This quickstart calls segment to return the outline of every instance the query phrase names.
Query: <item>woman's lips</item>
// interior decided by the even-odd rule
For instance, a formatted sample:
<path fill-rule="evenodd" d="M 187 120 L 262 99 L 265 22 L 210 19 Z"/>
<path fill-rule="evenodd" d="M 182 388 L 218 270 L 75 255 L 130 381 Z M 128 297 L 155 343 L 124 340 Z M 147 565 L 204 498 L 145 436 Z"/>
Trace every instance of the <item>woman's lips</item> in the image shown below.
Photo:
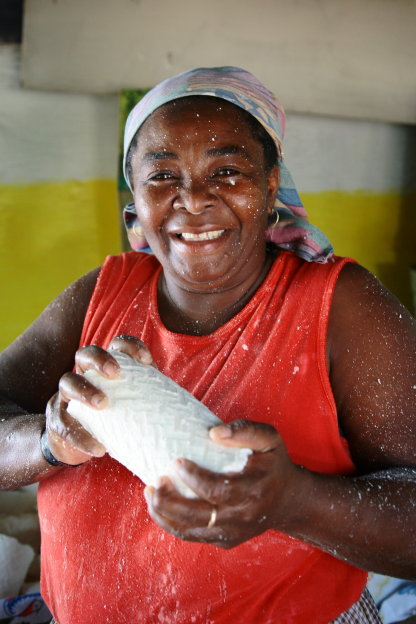
<path fill-rule="evenodd" d="M 223 248 L 230 236 L 231 231 L 227 229 L 218 229 L 199 232 L 183 231 L 174 233 L 171 240 L 180 253 L 201 254 L 211 254 L 219 252 Z"/>
<path fill-rule="evenodd" d="M 186 232 L 182 232 L 176 235 L 180 238 L 185 241 L 194 242 L 201 241 L 214 240 L 220 238 L 225 231 L 226 230 L 212 230 L 214 231 L 209 231 L 198 233 Z"/>

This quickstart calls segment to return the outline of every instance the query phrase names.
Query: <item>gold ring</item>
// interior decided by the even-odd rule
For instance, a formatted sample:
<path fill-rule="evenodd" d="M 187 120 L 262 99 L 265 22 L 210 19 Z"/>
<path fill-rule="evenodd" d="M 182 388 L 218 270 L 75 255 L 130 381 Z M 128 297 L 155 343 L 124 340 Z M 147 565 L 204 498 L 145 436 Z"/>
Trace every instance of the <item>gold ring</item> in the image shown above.
<path fill-rule="evenodd" d="M 136 221 L 133 225 L 132 230 L 133 233 L 136 238 L 143 238 L 143 229 Z"/>
<path fill-rule="evenodd" d="M 213 507 L 211 513 L 209 521 L 207 525 L 208 530 L 209 529 L 213 527 L 215 525 L 217 517 L 217 511 L 216 507 Z"/>

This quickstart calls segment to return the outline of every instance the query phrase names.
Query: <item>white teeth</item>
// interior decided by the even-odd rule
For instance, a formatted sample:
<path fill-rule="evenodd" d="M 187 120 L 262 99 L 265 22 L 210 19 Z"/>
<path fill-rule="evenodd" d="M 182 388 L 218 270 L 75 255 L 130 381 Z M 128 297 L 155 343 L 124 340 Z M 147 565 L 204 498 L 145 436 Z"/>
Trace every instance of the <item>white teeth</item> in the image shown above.
<path fill-rule="evenodd" d="M 185 232 L 182 233 L 181 236 L 184 240 L 191 241 L 211 240 L 219 238 L 223 234 L 225 230 L 219 230 L 215 231 L 210 231 L 197 234 Z"/>

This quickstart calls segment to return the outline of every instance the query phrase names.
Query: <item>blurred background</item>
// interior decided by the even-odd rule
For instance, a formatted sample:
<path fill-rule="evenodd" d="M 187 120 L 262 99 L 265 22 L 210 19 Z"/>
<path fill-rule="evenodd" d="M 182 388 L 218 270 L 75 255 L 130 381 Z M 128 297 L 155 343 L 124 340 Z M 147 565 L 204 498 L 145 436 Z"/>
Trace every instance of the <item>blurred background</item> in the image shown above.
<path fill-rule="evenodd" d="M 311 220 L 328 234 L 338 255 L 352 256 L 377 275 L 412 312 L 416 311 L 411 272 L 416 262 L 416 0 L 145 0 L 0 0 L 0 293 L 0 349 L 14 339 L 65 286 L 112 254 L 127 248 L 120 221 L 121 206 L 131 199 L 119 172 L 123 118 L 137 97 L 162 79 L 195 66 L 236 65 L 252 71 L 281 99 L 288 116 L 284 155 Z M 391 586 L 384 580 L 373 591 L 392 593 Z M 35 515 L 23 531 L 30 536 L 36 529 Z M 30 501 L 19 508 L 22 514 L 33 512 Z M 38 552 L 37 537 L 25 539 Z M 397 611 L 386 622 L 398 620 Z M 12 493 L 16 502 L 24 493 Z"/>

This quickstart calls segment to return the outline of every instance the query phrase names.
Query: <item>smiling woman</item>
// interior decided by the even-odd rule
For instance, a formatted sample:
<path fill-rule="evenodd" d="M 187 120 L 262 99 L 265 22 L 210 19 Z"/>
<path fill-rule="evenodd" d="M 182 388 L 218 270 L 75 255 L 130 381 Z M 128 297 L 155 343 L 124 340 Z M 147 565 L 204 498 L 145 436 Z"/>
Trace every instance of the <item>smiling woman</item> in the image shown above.
<path fill-rule="evenodd" d="M 247 623 L 285 622 L 289 624 L 368 623 L 381 621 L 365 588 L 368 570 L 408 578 L 416 577 L 416 545 L 408 540 L 415 530 L 416 481 L 414 400 L 416 384 L 416 330 L 414 320 L 372 275 L 349 259 L 336 257 L 325 236 L 310 224 L 282 156 L 283 110 L 269 91 L 250 74 L 237 68 L 196 69 L 165 81 L 150 91 L 132 111 L 125 126 L 124 171 L 135 200 L 124 212 L 132 247 L 139 224 L 155 255 L 133 251 L 107 258 L 103 266 L 72 284 L 0 358 L 1 392 L 17 405 L 14 416 L 1 424 L 0 477 L 5 488 L 41 479 L 38 501 L 42 533 L 42 593 L 59 624 L 102 622 Z M 107 406 L 108 399 L 85 372 L 92 370 L 111 381 L 121 375 L 114 348 L 158 369 L 184 387 L 223 421 L 205 433 L 217 444 L 253 450 L 242 472 L 215 473 L 182 457 L 175 462 L 176 474 L 196 496 L 184 498 L 167 476 L 149 488 L 106 453 L 106 449 L 67 413 L 68 401 L 75 399 L 97 410 Z M 149 453 L 157 457 L 158 444 L 149 436 Z M 176 427 L 160 426 L 160 441 Z M 167 401 L 162 407 L 167 420 L 172 410 Z M 147 404 L 161 406 L 151 395 Z"/>

